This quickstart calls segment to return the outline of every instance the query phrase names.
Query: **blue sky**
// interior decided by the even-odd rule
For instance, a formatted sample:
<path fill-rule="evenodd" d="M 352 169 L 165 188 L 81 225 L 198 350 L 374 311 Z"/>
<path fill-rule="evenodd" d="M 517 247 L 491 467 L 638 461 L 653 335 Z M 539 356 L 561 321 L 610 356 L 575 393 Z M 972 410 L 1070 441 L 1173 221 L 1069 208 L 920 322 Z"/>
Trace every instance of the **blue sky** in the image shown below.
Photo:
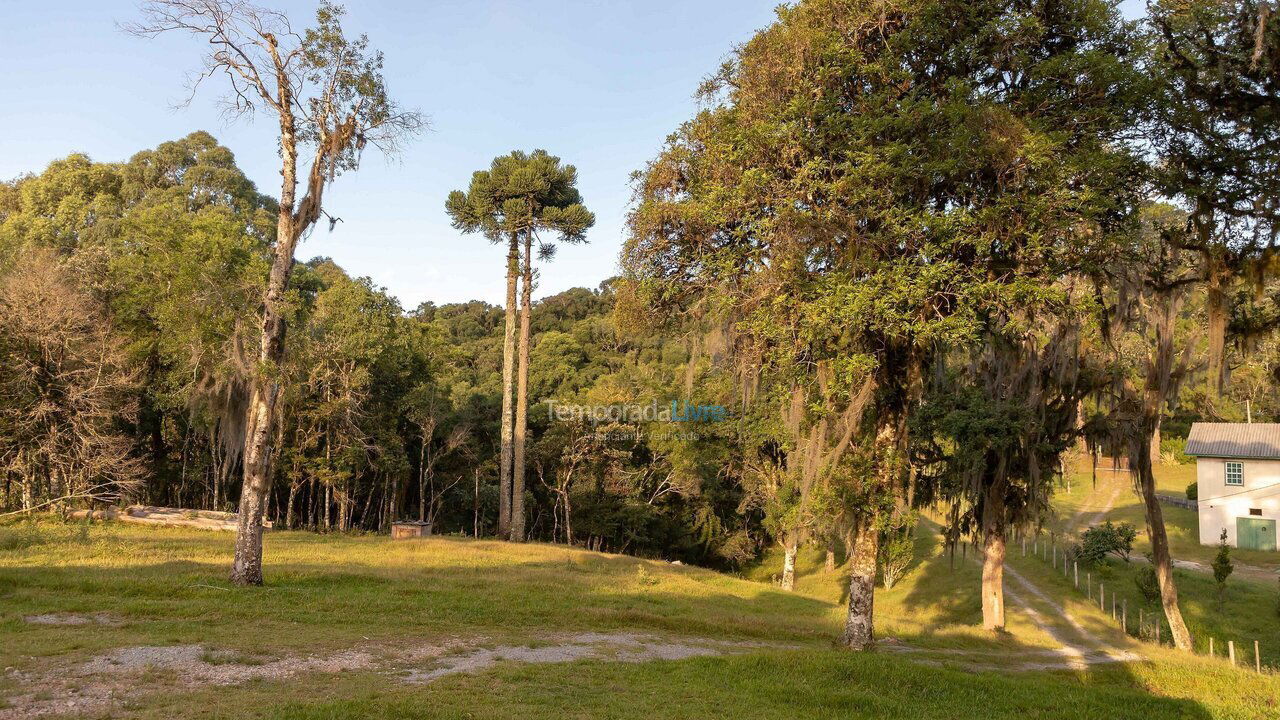
<path fill-rule="evenodd" d="M 537 298 L 575 286 L 593 287 L 615 273 L 630 193 L 629 176 L 655 154 L 665 137 L 696 110 L 692 92 L 735 46 L 772 21 L 775 0 L 372 0 L 348 3 L 347 31 L 366 33 L 385 54 L 389 87 L 401 103 L 427 112 L 433 127 L 391 164 L 371 152 L 360 172 L 340 178 L 327 196 L 326 209 L 345 219 L 332 234 L 318 229 L 298 252 L 301 258 L 328 254 L 355 275 L 368 275 L 412 308 L 422 301 L 503 300 L 503 251 L 477 236 L 463 236 L 451 228 L 442 206 L 449 190 L 465 187 L 472 172 L 509 150 L 543 148 L 578 166 L 583 199 L 599 218 L 586 246 L 567 247 L 543 270 Z M 221 85 L 208 85 L 186 109 L 172 109 L 184 96 L 184 74 L 197 66 L 201 48 L 194 38 L 174 35 L 147 42 L 119 32 L 116 24 L 137 18 L 136 4 L 109 0 L 55 0 L 51 2 L 6 2 L 0 10 L 0 26 L 6 29 L 0 49 L 0 127 L 8 141 L 0 150 L 0 179 L 41 170 L 53 159 L 78 150 L 98 160 L 124 160 L 135 152 L 204 128 L 235 152 L 239 163 L 264 192 L 278 195 L 278 163 L 271 117 L 227 125 L 216 110 Z M 310 24 L 315 4 L 290 0 L 258 0 L 289 12 L 296 25 Z M 1140 13 L 1141 0 L 1124 0 L 1126 15 Z"/>
<path fill-rule="evenodd" d="M 330 255 L 354 275 L 368 275 L 411 308 L 426 299 L 441 302 L 482 299 L 497 303 L 503 298 L 503 251 L 477 236 L 464 236 L 451 228 L 442 205 L 450 189 L 465 188 L 472 172 L 509 150 L 542 147 L 577 166 L 584 200 L 598 216 L 587 246 L 567 247 L 543 271 L 537 297 L 577 286 L 593 287 L 615 273 L 629 196 L 629 176 L 657 152 L 664 138 L 695 111 L 694 89 L 735 46 L 772 20 L 775 0 L 428 0 L 424 2 L 348 1 L 347 31 L 368 33 L 373 45 L 385 52 L 389 88 L 400 101 L 430 115 L 432 127 L 391 164 L 370 152 L 358 173 L 339 178 L 325 201 L 326 208 L 345 219 L 332 234 L 319 228 L 299 250 L 299 258 Z M 0 49 L 0 125 L 7 140 L 0 152 L 0 179 L 41 170 L 53 159 L 77 150 L 103 161 L 125 160 L 133 153 L 199 129 L 207 130 L 235 152 L 239 164 L 263 191 L 278 196 L 278 161 L 271 118 L 261 114 L 251 123 L 225 124 L 216 105 L 222 86 L 208 85 L 185 110 L 172 107 L 184 98 L 184 74 L 197 66 L 201 49 L 195 39 L 177 35 L 147 42 L 121 33 L 116 25 L 138 17 L 133 2 L 6 2 L 0 10 L 0 27 L 7 28 Z M 289 12 L 296 25 L 310 24 L 315 2 L 258 0 Z"/>

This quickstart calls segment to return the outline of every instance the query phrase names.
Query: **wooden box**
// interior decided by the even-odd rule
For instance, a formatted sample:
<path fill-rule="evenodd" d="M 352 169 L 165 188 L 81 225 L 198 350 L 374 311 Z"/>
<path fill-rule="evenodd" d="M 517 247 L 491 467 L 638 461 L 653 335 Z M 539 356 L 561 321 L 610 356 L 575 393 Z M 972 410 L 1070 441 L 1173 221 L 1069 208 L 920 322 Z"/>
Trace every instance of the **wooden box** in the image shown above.
<path fill-rule="evenodd" d="M 431 535 L 431 524 L 426 522 L 408 521 L 392 522 L 391 529 L 391 535 L 392 539 L 404 539 L 425 537 Z"/>

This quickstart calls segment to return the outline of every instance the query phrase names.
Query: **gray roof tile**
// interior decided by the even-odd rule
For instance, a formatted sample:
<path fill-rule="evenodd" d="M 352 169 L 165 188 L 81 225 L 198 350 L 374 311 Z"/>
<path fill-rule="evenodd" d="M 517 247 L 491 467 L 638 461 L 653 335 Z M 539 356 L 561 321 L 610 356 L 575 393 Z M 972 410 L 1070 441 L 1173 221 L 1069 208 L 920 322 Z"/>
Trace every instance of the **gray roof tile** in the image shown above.
<path fill-rule="evenodd" d="M 1208 457 L 1256 458 L 1280 459 L 1280 423 L 1193 423 L 1189 434 L 1184 452 L 1188 455 Z"/>

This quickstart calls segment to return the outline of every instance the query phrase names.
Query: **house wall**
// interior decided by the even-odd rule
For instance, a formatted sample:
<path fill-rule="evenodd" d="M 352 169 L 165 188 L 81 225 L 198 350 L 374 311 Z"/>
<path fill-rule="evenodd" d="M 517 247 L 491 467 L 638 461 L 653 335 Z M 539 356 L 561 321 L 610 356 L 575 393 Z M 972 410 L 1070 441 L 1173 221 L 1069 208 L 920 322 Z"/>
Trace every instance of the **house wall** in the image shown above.
<path fill-rule="evenodd" d="M 1226 527 L 1228 544 L 1236 546 L 1236 517 L 1247 517 L 1280 520 L 1280 460 L 1239 459 L 1243 466 L 1244 486 L 1226 485 L 1225 464 L 1230 458 L 1197 458 L 1197 482 L 1199 514 L 1199 536 L 1201 545 L 1216 545 L 1219 541 L 1221 530 Z M 1250 509 L 1262 509 L 1261 516 L 1250 516 Z"/>

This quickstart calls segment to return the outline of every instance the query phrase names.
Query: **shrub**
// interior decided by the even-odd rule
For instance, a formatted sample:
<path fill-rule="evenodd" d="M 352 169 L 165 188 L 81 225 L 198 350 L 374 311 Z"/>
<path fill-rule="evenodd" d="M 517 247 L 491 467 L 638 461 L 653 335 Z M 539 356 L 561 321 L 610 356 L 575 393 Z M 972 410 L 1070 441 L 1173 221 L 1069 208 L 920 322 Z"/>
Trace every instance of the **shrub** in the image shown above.
<path fill-rule="evenodd" d="M 1194 501 L 1198 500 L 1198 482 L 1191 482 L 1186 489 L 1186 496 L 1188 500 Z"/>
<path fill-rule="evenodd" d="M 1152 563 L 1148 563 L 1140 567 L 1134 577 L 1134 582 L 1141 597 L 1149 604 L 1156 604 L 1160 599 L 1160 590 L 1156 571 Z"/>
<path fill-rule="evenodd" d="M 1191 464 L 1195 459 L 1185 454 L 1185 450 L 1186 442 L 1185 438 L 1175 437 L 1167 437 L 1162 438 L 1160 450 L 1160 462 L 1164 464 Z"/>
<path fill-rule="evenodd" d="M 1223 606 L 1227 578 L 1232 574 L 1234 568 L 1230 556 L 1230 547 L 1227 542 L 1228 531 L 1224 528 L 1221 532 L 1218 552 L 1212 564 L 1215 581 L 1217 585 L 1219 612 Z"/>
<path fill-rule="evenodd" d="M 1136 538 L 1137 532 L 1133 525 L 1127 523 L 1113 524 L 1110 520 L 1100 525 L 1092 527 L 1084 532 L 1078 552 L 1079 557 L 1086 562 L 1092 564 L 1100 563 L 1107 554 L 1113 553 L 1127 562 L 1132 549 L 1133 542 Z"/>
<path fill-rule="evenodd" d="M 881 548 L 882 581 L 885 589 L 891 589 L 896 582 L 902 578 L 914 557 L 914 538 L 911 530 L 891 532 Z"/>

